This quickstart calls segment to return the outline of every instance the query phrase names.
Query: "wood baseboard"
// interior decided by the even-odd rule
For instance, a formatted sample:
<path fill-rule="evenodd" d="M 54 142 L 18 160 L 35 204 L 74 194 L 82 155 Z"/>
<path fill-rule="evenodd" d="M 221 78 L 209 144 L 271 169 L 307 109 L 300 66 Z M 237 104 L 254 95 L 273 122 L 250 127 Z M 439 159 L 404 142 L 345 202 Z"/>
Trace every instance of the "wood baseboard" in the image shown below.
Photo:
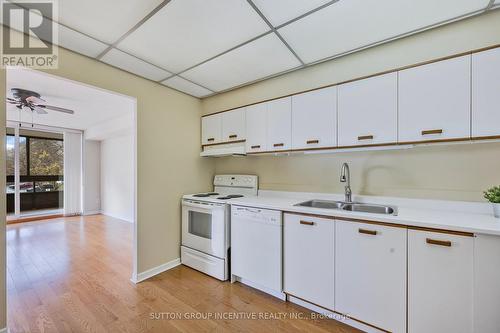
<path fill-rule="evenodd" d="M 42 215 L 36 216 L 24 217 L 13 219 L 7 219 L 6 222 L 7 224 L 11 224 L 28 222 L 44 220 L 59 218 L 64 217 L 64 214 L 53 214 L 49 215 Z"/>

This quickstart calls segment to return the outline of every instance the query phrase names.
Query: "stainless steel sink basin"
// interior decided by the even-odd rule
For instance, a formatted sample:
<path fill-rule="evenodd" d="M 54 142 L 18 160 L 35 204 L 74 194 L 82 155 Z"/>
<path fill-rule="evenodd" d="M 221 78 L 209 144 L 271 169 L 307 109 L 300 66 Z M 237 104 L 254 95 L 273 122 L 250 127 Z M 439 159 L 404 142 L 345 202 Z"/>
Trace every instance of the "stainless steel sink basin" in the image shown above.
<path fill-rule="evenodd" d="M 344 203 L 339 201 L 316 200 L 311 200 L 309 201 L 308 201 L 296 204 L 295 206 L 309 207 L 313 208 L 330 209 L 341 209 Z"/>
<path fill-rule="evenodd" d="M 347 211 L 358 212 L 371 213 L 375 214 L 396 215 L 398 210 L 394 207 L 382 205 L 361 203 L 348 203 L 339 201 L 317 200 L 311 200 L 296 204 L 296 206 L 325 209 L 338 209 Z"/>
<path fill-rule="evenodd" d="M 347 203 L 342 206 L 342 210 L 357 212 L 361 212 L 378 214 L 395 215 L 396 215 L 396 210 L 394 207 L 381 205 L 356 203 Z"/>

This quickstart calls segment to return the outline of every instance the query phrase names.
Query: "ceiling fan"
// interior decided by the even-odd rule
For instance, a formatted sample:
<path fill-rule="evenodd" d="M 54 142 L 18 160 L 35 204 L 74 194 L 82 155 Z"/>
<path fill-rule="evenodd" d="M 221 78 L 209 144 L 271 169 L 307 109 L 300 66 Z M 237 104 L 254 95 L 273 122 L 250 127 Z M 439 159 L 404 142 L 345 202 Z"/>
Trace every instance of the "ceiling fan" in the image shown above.
<path fill-rule="evenodd" d="M 49 113 L 46 110 L 56 111 L 68 114 L 74 114 L 75 111 L 55 106 L 45 104 L 46 101 L 42 99 L 39 93 L 19 88 L 12 88 L 11 91 L 13 98 L 7 97 L 7 103 L 13 104 L 19 109 L 27 108 L 31 110 L 31 112 L 36 112 L 39 114 L 45 114 Z"/>

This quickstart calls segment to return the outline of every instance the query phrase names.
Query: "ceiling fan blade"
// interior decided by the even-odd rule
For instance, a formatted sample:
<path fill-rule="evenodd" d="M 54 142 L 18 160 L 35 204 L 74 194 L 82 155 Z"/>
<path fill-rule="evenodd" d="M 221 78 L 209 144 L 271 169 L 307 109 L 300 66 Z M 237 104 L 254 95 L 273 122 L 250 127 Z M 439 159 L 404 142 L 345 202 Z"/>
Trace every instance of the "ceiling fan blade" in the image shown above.
<path fill-rule="evenodd" d="M 74 114 L 74 111 L 72 110 L 67 109 L 59 107 L 48 105 L 38 105 L 36 106 L 42 108 L 59 112 L 61 112 L 69 114 Z"/>
<path fill-rule="evenodd" d="M 30 103 L 37 104 L 42 104 L 46 102 L 46 101 L 38 97 L 34 96 L 30 96 L 26 98 L 26 101 Z"/>
<path fill-rule="evenodd" d="M 17 104 L 21 103 L 17 100 L 7 97 L 6 100 L 7 103 L 13 104 Z"/>
<path fill-rule="evenodd" d="M 36 106 L 34 108 L 35 113 L 36 111 L 37 113 L 38 114 L 48 114 L 48 112 L 43 108 Z"/>

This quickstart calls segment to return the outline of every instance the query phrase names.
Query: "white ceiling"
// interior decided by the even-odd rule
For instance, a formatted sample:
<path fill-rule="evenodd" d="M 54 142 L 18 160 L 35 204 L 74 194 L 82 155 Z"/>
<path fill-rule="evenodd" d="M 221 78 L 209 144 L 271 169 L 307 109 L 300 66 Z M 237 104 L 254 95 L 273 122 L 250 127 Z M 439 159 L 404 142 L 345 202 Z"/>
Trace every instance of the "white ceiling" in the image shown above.
<path fill-rule="evenodd" d="M 59 45 L 197 97 L 203 97 L 336 57 L 341 55 L 483 12 L 487 9 L 496 8 L 500 1 L 480 0 L 381 0 L 374 1 L 356 0 L 100 0 L 59 0 L 59 16 L 60 28 Z"/>
<path fill-rule="evenodd" d="M 48 105 L 57 106 L 74 110 L 75 114 L 73 115 L 47 110 L 47 114 L 38 115 L 33 113 L 33 123 L 44 125 L 84 130 L 107 121 L 131 114 L 134 110 L 134 102 L 131 98 L 49 75 L 41 72 L 25 69 L 7 69 L 7 96 L 12 98 L 10 88 L 20 88 L 38 92 Z M 7 120 L 32 123 L 31 112 L 23 110 L 21 112 L 13 105 L 7 103 Z"/>
<path fill-rule="evenodd" d="M 113 43 L 153 10 L 157 6 L 163 1 L 161 0 L 78 0 L 60 0 L 59 3 L 59 22 L 75 30 L 96 38 L 106 43 Z"/>
<path fill-rule="evenodd" d="M 381 1 L 349 0 L 347 1 L 339 1 L 298 21 L 283 27 L 279 31 L 291 46 L 306 63 L 310 63 L 344 53 L 438 23 L 449 20 L 464 14 L 480 10 L 488 4 L 488 0 L 385 0 Z"/>
<path fill-rule="evenodd" d="M 164 7 L 123 41 L 117 47 L 151 62 L 175 72 L 179 72 L 191 66 L 214 56 L 265 32 L 269 30 L 268 26 L 250 6 L 246 1 L 238 0 L 172 0 L 168 5 Z"/>

